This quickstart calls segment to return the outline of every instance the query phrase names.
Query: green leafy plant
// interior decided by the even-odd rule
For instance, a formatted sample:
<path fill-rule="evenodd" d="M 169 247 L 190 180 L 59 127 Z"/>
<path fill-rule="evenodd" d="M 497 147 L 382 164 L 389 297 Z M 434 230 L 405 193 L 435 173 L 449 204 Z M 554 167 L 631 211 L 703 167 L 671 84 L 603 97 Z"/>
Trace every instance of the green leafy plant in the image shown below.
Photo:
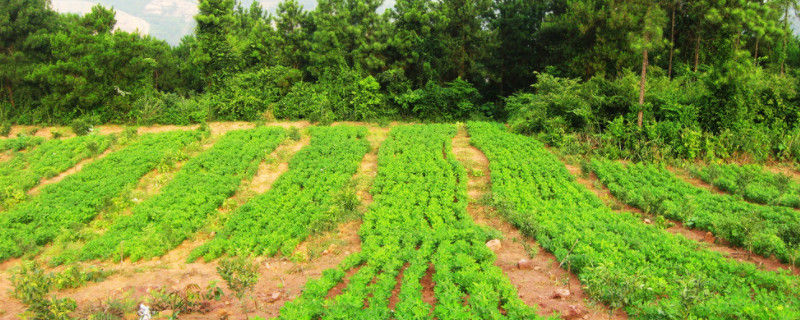
<path fill-rule="evenodd" d="M 2 122 L 4 123 L 0 124 L 0 136 L 8 137 L 11 131 L 12 127 L 10 122 Z"/>
<path fill-rule="evenodd" d="M 13 295 L 29 307 L 21 316 L 24 319 L 47 319 L 60 320 L 73 319 L 68 315 L 78 307 L 73 300 L 68 298 L 60 299 L 54 296 L 48 298 L 47 296 L 57 283 L 55 279 L 59 277 L 52 273 L 48 273 L 36 262 L 24 262 L 12 276 L 11 281 L 14 288 Z"/>
<path fill-rule="evenodd" d="M 295 141 L 299 141 L 301 138 L 301 133 L 299 129 L 293 126 L 291 126 L 288 131 L 288 137 L 293 140 Z"/>
<path fill-rule="evenodd" d="M 221 278 L 225 281 L 229 289 L 234 292 L 239 299 L 243 298 L 245 294 L 253 289 L 259 278 L 259 265 L 250 258 L 242 256 L 237 257 L 222 259 L 216 269 Z"/>
<path fill-rule="evenodd" d="M 545 148 L 543 143 L 531 138 L 509 133 L 502 126 L 488 123 L 470 122 L 468 126 L 471 142 L 485 153 L 490 162 L 493 193 L 500 201 L 510 203 L 514 210 L 500 210 L 506 219 L 527 235 L 535 237 L 544 249 L 550 252 L 581 279 L 587 293 L 592 297 L 641 318 L 734 318 L 744 316 L 754 319 L 771 319 L 775 310 L 780 310 L 782 316 L 791 318 L 800 316 L 798 305 L 798 280 L 785 272 L 770 272 L 759 270 L 753 264 L 738 262 L 701 248 L 694 242 L 643 223 L 634 214 L 613 212 L 592 192 L 576 182 L 562 162 Z M 701 215 L 699 211 L 714 212 L 695 200 L 705 196 L 695 193 L 693 202 L 681 197 L 682 185 L 673 183 L 674 177 L 657 166 L 642 164 L 624 166 L 615 162 L 594 160 L 591 168 L 621 200 L 632 203 L 647 204 L 688 220 L 695 219 L 697 224 L 713 226 L 715 218 L 727 216 L 727 224 L 731 226 L 746 226 L 762 235 L 752 239 L 753 248 L 776 248 L 771 228 L 761 228 L 736 213 L 735 207 L 721 207 L 725 215 Z M 681 187 L 671 191 L 655 187 L 662 184 Z M 754 207 L 749 207 L 748 216 L 755 217 Z M 670 202 L 672 194 L 680 197 Z"/>
<path fill-rule="evenodd" d="M 71 122 L 71 127 L 74 133 L 78 136 L 82 136 L 86 135 L 90 133 L 92 129 L 92 125 L 91 124 L 88 120 L 84 119 L 76 119 Z"/>

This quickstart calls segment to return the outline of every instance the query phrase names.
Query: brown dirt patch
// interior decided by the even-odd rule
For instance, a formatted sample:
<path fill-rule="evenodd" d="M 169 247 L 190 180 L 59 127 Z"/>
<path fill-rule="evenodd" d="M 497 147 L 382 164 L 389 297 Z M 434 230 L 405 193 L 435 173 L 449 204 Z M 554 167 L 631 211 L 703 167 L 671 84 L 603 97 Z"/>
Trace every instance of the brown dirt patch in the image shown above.
<path fill-rule="evenodd" d="M 377 175 L 377 161 L 379 149 L 383 142 L 388 136 L 390 128 L 385 128 L 370 126 L 367 138 L 370 145 L 370 150 L 365 154 L 357 171 L 353 179 L 357 188 L 356 193 L 361 200 L 364 210 L 366 210 L 373 201 L 373 197 L 369 191 L 371 189 L 372 183 Z"/>
<path fill-rule="evenodd" d="M 796 183 L 800 183 L 800 172 L 788 165 L 785 164 L 777 166 L 770 165 L 764 166 L 765 170 L 778 174 L 783 174 L 792 178 Z"/>
<path fill-rule="evenodd" d="M 269 190 L 278 177 L 287 171 L 289 167 L 288 160 L 301 149 L 310 143 L 310 136 L 304 136 L 301 140 L 297 141 L 288 140 L 276 148 L 267 158 L 275 162 L 270 163 L 266 160 L 260 163 L 257 173 L 251 181 L 247 189 L 252 191 L 257 194 L 261 194 Z"/>
<path fill-rule="evenodd" d="M 432 263 L 431 263 L 426 271 L 426 274 L 420 279 L 420 283 L 422 287 L 422 301 L 430 305 L 431 305 L 431 314 L 434 310 L 436 305 L 436 299 L 434 289 L 435 283 L 433 280 L 433 274 L 435 273 L 435 269 Z"/>
<path fill-rule="evenodd" d="M 16 315 L 25 311 L 26 310 L 26 306 L 12 296 L 11 274 L 10 272 L 12 268 L 20 263 L 20 259 L 10 259 L 0 264 L 0 271 L 3 271 L 0 275 L 0 319 L 7 320 L 14 319 L 18 319 Z"/>
<path fill-rule="evenodd" d="M 754 263 L 763 270 L 776 271 L 780 269 L 789 270 L 796 274 L 800 275 L 800 270 L 789 265 L 782 263 L 774 258 L 767 258 L 754 254 L 743 249 L 729 246 L 722 240 L 715 237 L 709 232 L 685 227 L 681 222 L 672 220 L 666 220 L 674 225 L 664 230 L 674 234 L 679 234 L 689 239 L 697 241 L 702 248 L 721 253 L 728 258 L 740 262 Z M 565 164 L 568 169 L 576 178 L 578 182 L 597 195 L 611 208 L 617 212 L 634 212 L 640 214 L 642 220 L 647 219 L 652 221 L 656 221 L 657 216 L 652 214 L 646 213 L 638 208 L 625 204 L 614 197 L 605 185 L 602 184 L 593 172 L 587 177 L 583 177 L 579 168 L 574 165 Z M 682 174 L 672 171 L 678 176 L 688 182 L 700 187 L 706 188 L 710 190 L 713 188 L 715 192 L 724 193 L 723 191 L 719 190 L 699 179 L 693 178 L 685 174 Z"/>
<path fill-rule="evenodd" d="M 190 284 L 197 284 L 202 290 L 212 281 L 217 281 L 217 285 L 225 292 L 226 296 L 220 301 L 214 301 L 211 305 L 212 311 L 206 314 L 181 314 L 189 319 L 218 318 L 224 314 L 229 315 L 229 319 L 245 319 L 246 316 L 241 307 L 243 301 L 250 311 L 247 316 L 260 316 L 269 318 L 276 316 L 283 305 L 300 294 L 303 287 L 309 279 L 321 277 L 323 270 L 335 267 L 348 255 L 360 249 L 360 240 L 357 233 L 359 222 L 352 222 L 340 226 L 337 237 L 345 242 L 319 258 L 310 262 L 297 263 L 282 257 L 269 258 L 261 257 L 256 259 L 260 266 L 260 278 L 253 291 L 241 301 L 234 298 L 216 271 L 217 261 L 206 263 L 202 262 L 186 263 L 185 261 L 191 251 L 202 243 L 202 240 L 187 241 L 163 257 L 132 263 L 126 260 L 121 263 L 95 261 L 84 265 L 117 271 L 114 275 L 99 283 L 91 283 L 79 288 L 59 291 L 54 294 L 60 297 L 69 297 L 75 300 L 79 307 L 76 313 L 84 313 L 93 306 L 115 299 L 147 304 L 149 292 L 163 288 L 182 292 Z M 11 288 L 8 274 L 4 274 L 0 279 L 0 310 L 6 310 L 6 315 L 0 314 L 0 318 L 13 317 L 26 309 L 19 301 L 11 297 L 6 288 Z M 19 259 L 0 264 L 2 270 L 18 264 Z M 271 298 L 276 292 L 280 296 L 277 300 Z M 136 310 L 128 310 L 132 315 Z"/>
<path fill-rule="evenodd" d="M 5 162 L 13 158 L 14 154 L 13 152 L 3 152 L 1 153 L 0 154 L 0 163 Z"/>
<path fill-rule="evenodd" d="M 517 290 L 520 297 L 527 305 L 538 306 L 539 315 L 550 315 L 556 312 L 566 316 L 574 309 L 584 310 L 585 314 L 580 316 L 589 319 L 627 319 L 627 314 L 618 310 L 610 315 L 609 309 L 600 303 L 589 303 L 589 297 L 584 293 L 578 278 L 560 267 L 555 257 L 500 217 L 494 208 L 480 204 L 477 200 L 482 198 L 490 188 L 489 162 L 483 153 L 469 143 L 469 137 L 463 125 L 452 142 L 454 155 L 465 166 L 469 173 L 468 191 L 471 200 L 466 209 L 478 224 L 487 225 L 500 231 L 506 237 L 501 240 L 502 249 L 496 252 L 497 259 L 494 264 L 503 270 Z M 531 260 L 533 266 L 532 270 L 519 269 L 517 263 L 524 258 Z M 566 298 L 554 298 L 554 290 L 559 288 L 568 289 L 571 294 Z M 475 176 L 479 169 L 482 175 Z"/>
<path fill-rule="evenodd" d="M 99 155 L 97 156 L 81 160 L 76 165 L 57 175 L 51 178 L 47 179 L 42 179 L 38 185 L 28 191 L 28 196 L 34 196 L 38 194 L 43 187 L 47 185 L 56 183 L 62 180 L 66 177 L 73 174 L 78 172 L 86 165 L 95 161 L 103 158 L 109 154 L 117 149 L 112 145 Z"/>

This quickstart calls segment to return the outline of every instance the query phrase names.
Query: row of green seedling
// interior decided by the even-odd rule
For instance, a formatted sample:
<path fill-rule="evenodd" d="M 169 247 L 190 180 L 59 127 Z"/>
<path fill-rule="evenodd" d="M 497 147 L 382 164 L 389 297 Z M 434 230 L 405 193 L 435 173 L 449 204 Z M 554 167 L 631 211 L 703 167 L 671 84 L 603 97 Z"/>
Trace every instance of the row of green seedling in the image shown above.
<path fill-rule="evenodd" d="M 187 161 L 175 175 L 173 179 L 156 195 L 134 206 L 130 215 L 120 217 L 114 221 L 105 233 L 94 239 L 88 241 L 79 253 L 67 251 L 64 255 L 77 255 L 80 260 L 130 257 L 134 261 L 141 259 L 161 256 L 187 239 L 204 226 L 225 200 L 234 194 L 242 182 L 251 179 L 257 170 L 258 164 L 285 139 L 285 129 L 274 127 L 259 127 L 254 129 L 230 131 L 219 139 L 210 149 Z"/>
<path fill-rule="evenodd" d="M 50 242 L 60 234 L 74 230 L 91 221 L 106 206 L 111 199 L 119 195 L 126 187 L 136 184 L 141 177 L 159 164 L 165 156 L 199 139 L 201 135 L 197 132 L 176 131 L 164 133 L 142 135 L 125 147 L 103 158 L 88 164 L 78 172 L 68 176 L 59 182 L 42 187 L 40 193 L 28 201 L 24 202 L 5 212 L 0 214 L 0 261 L 36 251 L 41 246 Z"/>
<path fill-rule="evenodd" d="M 471 142 L 485 153 L 490 162 L 492 189 L 496 205 L 502 214 L 525 234 L 536 239 L 545 249 L 553 253 L 563 267 L 576 273 L 589 296 L 614 308 L 623 308 L 630 317 L 640 319 L 796 319 L 800 317 L 800 284 L 797 278 L 785 272 L 770 272 L 759 270 L 754 264 L 737 262 L 701 247 L 698 243 L 679 235 L 674 235 L 657 226 L 642 223 L 639 217 L 627 212 L 616 213 L 606 206 L 596 195 L 578 183 L 559 160 L 545 149 L 542 143 L 528 137 L 508 133 L 502 125 L 472 122 L 468 124 Z"/>
<path fill-rule="evenodd" d="M 338 200 L 356 172 L 363 157 L 370 148 L 365 138 L 367 131 L 365 127 L 343 126 L 310 127 L 311 143 L 296 153 L 289 162 L 289 169 L 276 180 L 269 191 L 250 200 L 233 212 L 230 218 L 214 238 L 192 252 L 189 259 L 194 260 L 202 256 L 206 260 L 211 260 L 224 255 L 250 254 L 272 256 L 278 253 L 289 256 L 299 244 L 313 233 L 329 230 L 345 215 Z"/>
<path fill-rule="evenodd" d="M 27 152 L 16 152 L 9 161 L 4 162 L 0 168 L 0 186 L 4 186 L 0 193 L 0 211 L 27 199 L 26 192 L 36 186 L 43 179 L 51 178 L 75 165 L 82 160 L 95 156 L 107 149 L 112 141 L 112 137 L 104 135 L 90 135 L 66 139 L 52 139 Z"/>
<path fill-rule="evenodd" d="M 786 207 L 753 204 L 727 194 L 717 194 L 703 188 L 694 186 L 680 179 L 667 169 L 660 165 L 640 163 L 627 165 L 607 160 L 592 160 L 592 168 L 599 178 L 617 198 L 646 212 L 661 215 L 667 218 L 683 222 L 686 226 L 712 232 L 717 237 L 727 241 L 731 245 L 744 248 L 767 257 L 773 255 L 783 262 L 796 263 L 800 255 L 800 212 Z"/>
<path fill-rule="evenodd" d="M 695 167 L 690 170 L 693 175 L 714 186 L 729 193 L 740 196 L 749 201 L 761 204 L 785 206 L 795 208 L 800 208 L 800 185 L 786 174 L 769 172 L 759 165 L 716 164 L 706 166 Z"/>
<path fill-rule="evenodd" d="M 514 287 L 500 269 L 494 266 L 495 255 L 484 245 L 493 236 L 493 231 L 476 226 L 466 212 L 466 173 L 450 151 L 450 141 L 457 131 L 453 125 L 415 125 L 395 127 L 379 149 L 378 173 L 371 192 L 375 199 L 365 216 L 361 229 L 362 251 L 345 259 L 338 268 L 325 271 L 321 278 L 309 281 L 300 297 L 286 305 L 281 311 L 280 319 L 502 319 L 537 319 L 535 309 L 527 306 L 520 300 Z M 423 300 L 423 285 L 421 281 L 428 273 L 432 273 L 435 306 Z M 331 289 L 344 281 L 348 282 L 340 294 L 330 297 Z M 400 277 L 402 277 L 394 306 L 390 302 Z"/>

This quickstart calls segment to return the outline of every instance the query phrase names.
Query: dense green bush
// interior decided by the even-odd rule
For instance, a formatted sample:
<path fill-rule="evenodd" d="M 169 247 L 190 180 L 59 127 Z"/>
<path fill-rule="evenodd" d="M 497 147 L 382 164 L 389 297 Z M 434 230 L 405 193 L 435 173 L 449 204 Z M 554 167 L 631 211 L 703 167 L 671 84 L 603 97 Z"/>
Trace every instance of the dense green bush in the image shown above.
<path fill-rule="evenodd" d="M 72 130 L 77 136 L 81 136 L 86 135 L 92 130 L 92 126 L 90 122 L 86 119 L 76 119 L 71 122 L 71 126 Z"/>

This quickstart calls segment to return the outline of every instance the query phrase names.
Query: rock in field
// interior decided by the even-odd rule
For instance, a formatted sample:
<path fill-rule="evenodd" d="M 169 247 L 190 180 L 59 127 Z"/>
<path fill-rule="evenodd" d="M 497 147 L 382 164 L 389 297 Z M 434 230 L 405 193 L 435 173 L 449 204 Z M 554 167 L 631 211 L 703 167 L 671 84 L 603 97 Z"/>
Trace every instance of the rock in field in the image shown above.
<path fill-rule="evenodd" d="M 497 252 L 502 249 L 502 245 L 499 239 L 492 239 L 486 243 L 486 246 L 490 249 L 495 252 Z"/>
<path fill-rule="evenodd" d="M 523 258 L 524 259 L 520 259 L 518 263 L 518 268 L 522 270 L 529 270 L 533 269 L 533 263 L 529 259 Z"/>

